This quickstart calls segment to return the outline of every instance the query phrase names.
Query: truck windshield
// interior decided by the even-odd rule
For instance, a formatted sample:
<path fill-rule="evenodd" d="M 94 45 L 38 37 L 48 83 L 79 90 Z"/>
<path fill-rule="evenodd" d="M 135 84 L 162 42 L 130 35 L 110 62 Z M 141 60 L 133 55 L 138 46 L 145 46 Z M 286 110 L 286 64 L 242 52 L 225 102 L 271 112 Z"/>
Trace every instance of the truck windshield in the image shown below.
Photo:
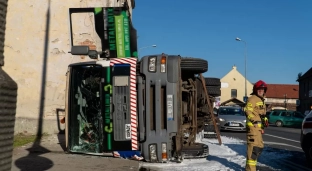
<path fill-rule="evenodd" d="M 102 151 L 101 146 L 103 138 L 102 128 L 103 118 L 101 114 L 100 88 L 101 84 L 101 78 L 102 70 L 101 66 L 87 64 L 89 65 L 82 65 L 72 66 L 70 74 L 70 91 L 69 120 L 69 127 L 68 127 L 70 136 L 69 145 L 70 149 L 75 152 L 81 152 L 98 153 Z"/>

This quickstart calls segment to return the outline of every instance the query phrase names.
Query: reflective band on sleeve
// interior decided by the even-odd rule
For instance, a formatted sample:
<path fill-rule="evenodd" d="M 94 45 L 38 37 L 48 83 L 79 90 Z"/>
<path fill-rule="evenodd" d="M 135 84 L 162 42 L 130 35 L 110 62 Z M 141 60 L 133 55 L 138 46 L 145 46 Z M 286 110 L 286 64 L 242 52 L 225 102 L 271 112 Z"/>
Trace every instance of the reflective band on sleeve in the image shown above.
<path fill-rule="evenodd" d="M 249 111 L 253 112 L 253 108 L 249 107 L 246 107 L 245 110 L 246 112 Z"/>
<path fill-rule="evenodd" d="M 254 115 L 252 114 L 250 114 L 246 116 L 248 117 L 246 118 L 250 119 L 254 117 Z"/>

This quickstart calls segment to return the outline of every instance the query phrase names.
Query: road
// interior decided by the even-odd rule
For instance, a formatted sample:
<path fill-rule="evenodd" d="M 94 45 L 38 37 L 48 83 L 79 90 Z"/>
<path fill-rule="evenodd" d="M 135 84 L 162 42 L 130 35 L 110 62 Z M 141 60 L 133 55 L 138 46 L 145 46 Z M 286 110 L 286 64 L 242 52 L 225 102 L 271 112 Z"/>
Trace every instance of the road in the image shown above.
<path fill-rule="evenodd" d="M 284 168 L 281 170 L 307 170 L 305 160 L 304 154 L 301 148 L 300 143 L 300 135 L 301 129 L 297 128 L 278 127 L 274 126 L 270 126 L 265 129 L 265 133 L 263 136 L 266 152 L 272 152 L 272 153 L 280 156 L 282 155 L 286 157 L 279 159 L 274 158 L 278 156 L 264 156 L 267 158 L 274 160 L 274 161 L 278 167 L 288 167 L 288 169 Z M 246 141 L 246 132 L 237 132 L 225 131 L 221 131 L 221 135 L 224 136 L 237 138 Z"/>
<path fill-rule="evenodd" d="M 269 126 L 269 127 L 265 129 L 265 134 L 263 135 L 263 139 L 265 144 L 271 147 L 290 151 L 294 151 L 303 152 L 300 145 L 300 131 L 302 131 L 298 128 L 293 128 L 281 127 L 283 128 L 273 126 Z M 246 133 L 229 131 L 222 131 L 221 134 L 225 136 L 238 138 L 242 140 L 246 141 Z"/>

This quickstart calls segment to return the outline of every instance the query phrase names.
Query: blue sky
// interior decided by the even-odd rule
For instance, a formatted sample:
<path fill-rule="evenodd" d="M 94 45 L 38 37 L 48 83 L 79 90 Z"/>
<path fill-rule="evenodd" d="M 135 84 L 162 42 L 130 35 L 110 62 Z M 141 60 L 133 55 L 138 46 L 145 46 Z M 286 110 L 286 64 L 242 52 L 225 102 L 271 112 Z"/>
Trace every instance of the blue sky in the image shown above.
<path fill-rule="evenodd" d="M 235 41 L 236 36 L 247 42 L 247 79 L 253 83 L 260 79 L 272 84 L 297 84 L 296 79 L 299 72 L 305 73 L 312 65 L 311 61 L 312 55 L 312 0 L 259 0 L 255 1 L 245 0 L 157 0 L 136 0 L 136 6 L 133 12 L 133 23 L 138 35 L 138 47 L 140 48 L 156 44 L 157 48 L 144 48 L 139 51 L 139 56 L 164 53 L 168 54 L 202 58 L 208 60 L 209 66 L 208 72 L 204 74 L 205 76 L 221 78 L 231 70 L 234 63 L 240 72 L 244 75 L 244 51 L 245 47 L 243 42 Z"/>

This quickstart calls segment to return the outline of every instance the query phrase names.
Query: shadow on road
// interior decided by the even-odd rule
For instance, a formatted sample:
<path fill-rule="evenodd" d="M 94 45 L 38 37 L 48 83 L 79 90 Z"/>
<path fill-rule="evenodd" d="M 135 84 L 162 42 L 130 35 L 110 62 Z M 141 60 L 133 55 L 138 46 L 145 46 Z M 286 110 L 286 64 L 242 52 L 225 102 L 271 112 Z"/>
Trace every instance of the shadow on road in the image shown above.
<path fill-rule="evenodd" d="M 50 15 L 50 6 L 51 0 L 48 0 L 48 6 L 46 20 L 46 28 L 44 44 L 43 64 L 42 67 L 42 75 L 41 92 L 40 97 L 38 127 L 36 138 L 36 139 L 32 147 L 28 148 L 29 153 L 27 156 L 20 158 L 15 161 L 15 165 L 22 171 L 48 170 L 49 169 L 53 166 L 53 161 L 47 158 L 40 156 L 40 155 L 51 152 L 47 149 L 43 147 L 40 145 L 42 138 L 42 129 L 44 112 L 45 98 L 46 79 L 47 71 L 48 50 L 49 40 Z"/>
<path fill-rule="evenodd" d="M 245 169 L 238 164 L 227 160 L 228 159 L 218 157 L 216 156 L 210 156 L 206 158 L 208 159 L 206 160 L 212 161 L 216 161 L 223 164 L 225 166 L 235 170 L 243 170 Z"/>

